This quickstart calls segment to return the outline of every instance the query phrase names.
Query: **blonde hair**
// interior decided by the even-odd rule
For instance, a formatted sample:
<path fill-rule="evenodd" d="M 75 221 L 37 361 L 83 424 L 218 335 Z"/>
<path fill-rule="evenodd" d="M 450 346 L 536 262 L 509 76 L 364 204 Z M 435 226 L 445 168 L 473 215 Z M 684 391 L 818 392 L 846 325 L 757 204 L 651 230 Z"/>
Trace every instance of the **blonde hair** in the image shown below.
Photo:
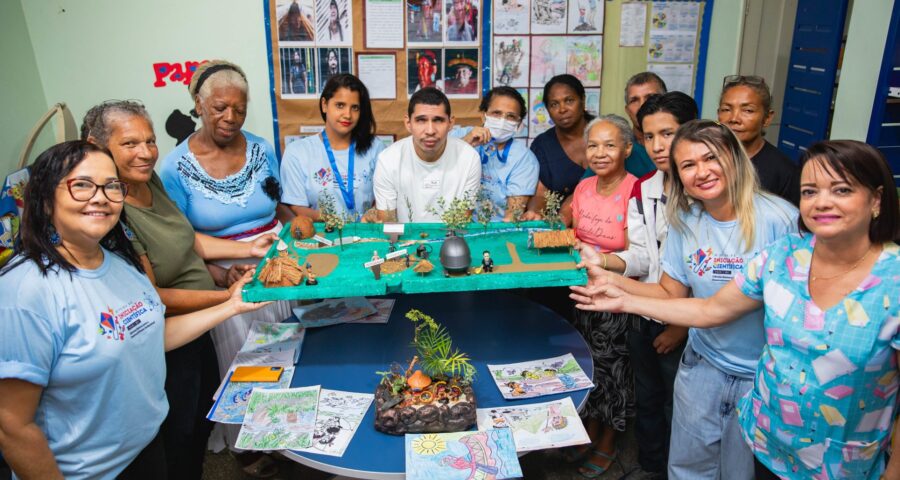
<path fill-rule="evenodd" d="M 223 86 L 236 88 L 245 94 L 249 98 L 249 88 L 244 71 L 237 65 L 224 60 L 213 60 L 204 63 L 197 67 L 188 86 L 189 91 L 193 100 L 198 97 L 202 100 L 206 99 L 211 93 L 214 88 Z M 208 73 L 209 70 L 215 68 L 212 73 Z"/>
<path fill-rule="evenodd" d="M 701 119 L 687 122 L 680 126 L 670 147 L 670 156 L 673 182 L 671 186 L 670 199 L 667 205 L 667 213 L 670 224 L 680 232 L 693 234 L 685 225 L 679 214 L 690 212 L 692 201 L 697 201 L 686 193 L 678 171 L 678 160 L 675 155 L 677 145 L 681 142 L 700 143 L 706 145 L 715 156 L 722 169 L 726 188 L 727 200 L 734 210 L 743 242 L 743 251 L 748 251 L 754 245 L 756 216 L 754 201 L 754 196 L 765 195 L 760 188 L 757 174 L 746 152 L 740 142 L 729 128 L 717 122 Z"/>

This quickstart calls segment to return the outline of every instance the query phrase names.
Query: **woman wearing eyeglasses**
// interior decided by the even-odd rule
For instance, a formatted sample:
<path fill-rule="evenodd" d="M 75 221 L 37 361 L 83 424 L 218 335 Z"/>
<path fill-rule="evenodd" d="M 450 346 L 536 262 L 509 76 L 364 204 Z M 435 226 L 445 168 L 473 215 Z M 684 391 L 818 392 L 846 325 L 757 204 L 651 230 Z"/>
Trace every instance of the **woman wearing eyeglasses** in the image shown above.
<path fill-rule="evenodd" d="M 482 164 L 482 177 L 481 184 L 482 192 L 494 203 L 495 211 L 491 221 L 512 222 L 518 215 L 522 215 L 529 200 L 535 192 L 539 171 L 538 161 L 522 140 L 512 138 L 519 129 L 527 111 L 524 98 L 515 89 L 505 86 L 492 88 L 482 99 L 479 109 L 482 113 L 483 127 L 474 127 L 455 129 L 452 135 L 465 135 L 463 139 L 478 150 Z"/>
<path fill-rule="evenodd" d="M 157 432 L 169 409 L 164 388 L 166 369 L 163 352 L 188 343 L 227 318 L 263 305 L 242 303 L 239 291 L 250 276 L 246 276 L 228 299 L 216 306 L 188 315 L 164 317 L 166 309 L 146 275 L 129 238 L 131 234 L 120 221 L 128 187 L 118 179 L 117 168 L 111 157 L 98 147 L 83 141 L 71 141 L 54 146 L 42 153 L 32 167 L 20 230 L 22 250 L 0 273 L 0 399 L 0 452 L 19 478 L 166 478 L 164 455 Z"/>
<path fill-rule="evenodd" d="M 769 88 L 762 77 L 734 75 L 725 77 L 718 110 L 718 120 L 732 129 L 742 144 L 755 168 L 761 185 L 764 189 L 781 197 L 795 205 L 799 203 L 799 170 L 793 161 L 764 138 L 766 128 L 770 125 L 775 113 L 772 108 L 772 100 Z"/>

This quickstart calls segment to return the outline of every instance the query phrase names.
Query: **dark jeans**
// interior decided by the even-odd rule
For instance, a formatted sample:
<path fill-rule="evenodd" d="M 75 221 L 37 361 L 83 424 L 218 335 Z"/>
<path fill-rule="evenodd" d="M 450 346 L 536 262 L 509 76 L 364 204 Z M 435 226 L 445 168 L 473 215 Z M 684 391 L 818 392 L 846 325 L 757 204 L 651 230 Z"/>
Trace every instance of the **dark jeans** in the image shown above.
<path fill-rule="evenodd" d="M 165 451 L 162 439 L 162 434 L 158 433 L 155 438 L 151 441 L 129 465 L 126 469 L 117 476 L 117 480 L 166 480 L 167 477 L 166 472 Z"/>
<path fill-rule="evenodd" d="M 635 423 L 637 440 L 639 449 L 638 460 L 644 471 L 665 473 L 667 469 L 669 442 L 671 426 L 673 398 L 673 388 L 680 358 L 685 347 L 684 343 L 668 354 L 660 355 L 653 346 L 653 342 L 657 336 L 665 330 L 665 325 L 640 317 L 634 317 L 628 331 L 627 344 L 635 380 L 636 419 Z"/>
<path fill-rule="evenodd" d="M 169 413 L 162 426 L 161 431 L 165 448 L 165 458 L 169 480 L 187 479 L 198 480 L 202 477 L 203 465 L 207 442 L 214 424 L 205 418 L 213 402 L 212 397 L 219 383 L 218 363 L 210 335 L 207 333 L 192 342 L 166 354 L 167 373 L 165 387 L 169 404 Z"/>
<path fill-rule="evenodd" d="M 758 459 L 754 458 L 754 462 L 755 480 L 780 480 L 780 478 L 772 472 L 765 466 L 761 463 L 760 463 Z"/>

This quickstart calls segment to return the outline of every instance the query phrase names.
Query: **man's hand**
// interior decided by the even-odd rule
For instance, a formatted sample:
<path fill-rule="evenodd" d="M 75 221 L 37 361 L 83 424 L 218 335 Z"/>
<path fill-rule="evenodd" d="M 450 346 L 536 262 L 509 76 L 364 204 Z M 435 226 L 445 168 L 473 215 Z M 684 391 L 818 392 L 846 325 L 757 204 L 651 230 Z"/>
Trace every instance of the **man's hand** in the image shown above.
<path fill-rule="evenodd" d="M 673 351 L 680 345 L 684 343 L 688 334 L 688 329 L 689 328 L 671 325 L 667 325 L 664 331 L 657 336 L 653 342 L 653 346 L 659 355 L 667 354 Z"/>

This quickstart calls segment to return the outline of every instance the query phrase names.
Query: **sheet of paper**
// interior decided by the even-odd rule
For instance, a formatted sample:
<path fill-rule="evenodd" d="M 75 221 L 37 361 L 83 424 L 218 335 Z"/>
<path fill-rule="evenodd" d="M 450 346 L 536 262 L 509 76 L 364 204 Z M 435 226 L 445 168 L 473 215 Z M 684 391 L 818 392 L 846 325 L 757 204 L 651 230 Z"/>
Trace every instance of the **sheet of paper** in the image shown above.
<path fill-rule="evenodd" d="M 530 59 L 530 38 L 526 36 L 493 36 L 493 59 L 494 65 L 493 74 L 493 86 L 527 87 L 528 83 Z"/>
<path fill-rule="evenodd" d="M 651 27 L 651 32 L 656 31 L 681 32 L 690 32 L 696 34 L 699 20 L 700 6 L 700 2 L 679 2 L 665 1 L 665 2 L 652 2 Z"/>
<path fill-rule="evenodd" d="M 403 0 L 365 0 L 365 23 L 366 27 L 365 36 L 365 44 L 368 49 L 386 48 L 393 49 L 402 49 L 404 45 L 403 30 L 396 28 L 384 28 L 385 25 L 400 25 L 404 18 L 403 9 Z"/>
<path fill-rule="evenodd" d="M 298 323 L 304 328 L 314 328 L 343 323 L 352 322 L 377 313 L 375 308 L 365 297 L 349 297 L 345 298 L 327 300 L 309 305 L 299 306 L 292 309 L 294 314 L 298 319 Z"/>
<path fill-rule="evenodd" d="M 405 436 L 406 476 L 408 480 L 456 479 L 476 478 L 497 479 L 519 478 L 523 476 L 516 454 L 513 437 L 509 429 L 493 429 L 484 431 L 445 433 L 409 434 Z"/>
<path fill-rule="evenodd" d="M 320 385 L 293 389 L 256 389 L 252 391 L 235 447 L 246 450 L 274 450 L 307 448 L 311 446 L 315 425 Z"/>
<path fill-rule="evenodd" d="M 396 56 L 392 54 L 361 54 L 357 56 L 358 64 L 358 77 L 366 84 L 372 99 L 396 99 Z"/>
<path fill-rule="evenodd" d="M 284 369 L 281 376 L 277 382 L 230 382 L 230 371 L 221 392 L 217 397 L 213 406 L 208 414 L 207 419 L 215 422 L 233 424 L 241 424 L 253 389 L 289 389 L 295 368 L 291 366 Z"/>
<path fill-rule="evenodd" d="M 565 34 L 567 29 L 567 2 L 564 0 L 532 0 L 531 19 L 531 34 Z"/>
<path fill-rule="evenodd" d="M 673 32 L 651 31 L 650 36 L 650 43 L 648 47 L 647 59 L 648 63 L 653 62 L 673 62 L 692 63 L 694 60 L 694 55 L 696 43 L 696 33 L 688 32 Z"/>
<path fill-rule="evenodd" d="M 272 353 L 282 351 L 294 351 L 293 365 L 297 362 L 303 340 L 305 336 L 305 330 L 297 323 L 267 323 L 258 321 L 253 323 L 244 344 L 239 352 Z"/>
<path fill-rule="evenodd" d="M 585 87 L 600 87 L 601 83 L 602 57 L 602 41 L 603 37 L 599 35 L 592 36 L 571 36 L 567 37 L 566 53 L 567 73 L 573 75 L 580 80 Z"/>
<path fill-rule="evenodd" d="M 353 437 L 374 398 L 373 394 L 359 393 L 322 389 L 319 396 L 315 430 L 312 437 L 312 446 L 307 448 L 299 449 L 299 451 L 334 456 L 342 456 Z"/>
<path fill-rule="evenodd" d="M 518 399 L 535 397 L 592 388 L 594 385 L 571 354 L 566 354 L 561 356 L 512 364 L 494 365 L 487 365 L 492 377 L 504 398 L 509 399 Z"/>
<path fill-rule="evenodd" d="M 590 443 L 590 440 L 570 396 L 560 400 L 536 404 L 503 406 L 476 409 L 478 430 L 497 429 L 510 429 L 513 434 L 517 452 L 523 452 Z"/>
<path fill-rule="evenodd" d="M 641 47 L 645 45 L 645 41 L 647 17 L 647 4 L 642 2 L 632 2 L 628 3 L 623 3 L 621 9 L 620 30 L 619 45 L 623 47 Z"/>
<path fill-rule="evenodd" d="M 692 63 L 684 64 L 670 64 L 648 63 L 648 71 L 653 72 L 660 76 L 666 84 L 668 91 L 680 91 L 693 96 L 694 66 Z"/>
<path fill-rule="evenodd" d="M 568 33 L 573 34 L 602 34 L 604 23 L 604 0 L 568 0 Z"/>
<path fill-rule="evenodd" d="M 213 396 L 214 400 L 218 398 L 222 390 L 228 382 L 230 375 L 237 366 L 254 366 L 263 365 L 288 367 L 293 368 L 295 361 L 296 350 L 285 350 L 276 352 L 238 352 L 229 367 L 228 371 Z"/>
<path fill-rule="evenodd" d="M 505 1 L 496 1 L 492 2 L 494 13 L 492 21 L 493 34 L 497 35 L 504 34 L 528 34 L 530 23 L 529 17 L 530 5 L 530 0 L 507 0 Z"/>
<path fill-rule="evenodd" d="M 373 314 L 351 322 L 352 323 L 360 323 L 381 324 L 388 323 L 389 318 L 395 303 L 395 299 L 369 299 L 369 301 L 377 311 Z"/>

